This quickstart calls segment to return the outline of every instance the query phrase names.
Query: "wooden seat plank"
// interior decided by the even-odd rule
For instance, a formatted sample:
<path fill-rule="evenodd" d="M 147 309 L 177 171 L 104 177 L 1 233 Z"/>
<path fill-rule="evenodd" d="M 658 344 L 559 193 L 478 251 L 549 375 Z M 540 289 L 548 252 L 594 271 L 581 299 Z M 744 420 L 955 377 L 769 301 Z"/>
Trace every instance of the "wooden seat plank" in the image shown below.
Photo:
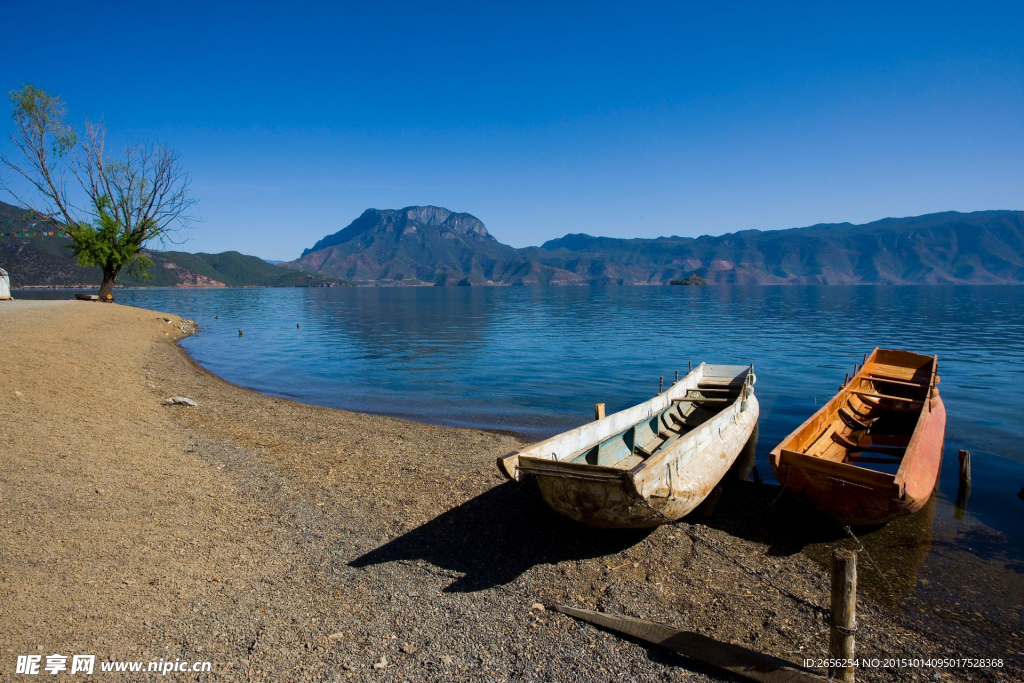
<path fill-rule="evenodd" d="M 814 457 L 809 455 L 783 449 L 780 453 L 780 463 L 788 466 L 817 472 L 840 479 L 879 488 L 892 488 L 895 484 L 895 476 L 845 463 L 841 463 Z"/>
<path fill-rule="evenodd" d="M 929 386 L 925 383 L 911 382 L 877 375 L 873 373 L 869 373 L 862 378 L 872 381 L 882 382 L 904 386 L 923 388 Z"/>
<path fill-rule="evenodd" d="M 861 397 L 884 400 L 891 400 L 921 405 L 923 402 L 920 400 L 904 397 L 881 394 L 870 392 L 866 392 L 858 390 L 854 390 L 850 393 Z"/>

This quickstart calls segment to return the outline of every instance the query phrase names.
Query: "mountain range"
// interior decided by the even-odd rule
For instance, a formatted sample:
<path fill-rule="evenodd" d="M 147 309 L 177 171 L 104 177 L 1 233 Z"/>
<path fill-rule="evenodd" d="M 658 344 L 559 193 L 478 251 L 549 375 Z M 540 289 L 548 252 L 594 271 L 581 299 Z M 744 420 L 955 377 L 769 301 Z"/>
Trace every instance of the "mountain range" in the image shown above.
<path fill-rule="evenodd" d="M 862 225 L 843 223 L 768 231 L 748 230 L 717 236 L 622 239 L 575 233 L 545 242 L 540 247 L 514 248 L 495 239 L 477 217 L 434 206 L 412 206 L 397 210 L 368 209 L 344 229 L 324 237 L 292 262 L 272 262 L 234 252 L 212 254 L 160 251 L 146 252 L 155 263 L 146 281 L 125 275 L 118 282 L 125 286 L 325 286 L 342 284 L 387 285 L 660 285 L 681 280 L 744 284 L 1018 284 L 1024 282 L 1024 211 L 945 212 L 905 218 L 889 218 Z M 14 286 L 60 286 L 93 285 L 99 282 L 99 270 L 77 267 L 63 237 L 23 237 L 32 228 L 28 213 L 0 201 L 0 266 L 11 272 Z"/>
<path fill-rule="evenodd" d="M 258 258 L 231 251 L 215 254 L 147 250 L 146 255 L 154 262 L 145 278 L 123 273 L 118 279 L 119 286 L 200 287 L 249 286 L 333 286 L 347 284 L 336 278 L 275 265 Z M 35 223 L 29 213 L 17 207 L 0 202 L 0 268 L 9 271 L 14 287 L 97 287 L 102 278 L 101 269 L 78 266 L 70 249 L 70 238 L 45 234 L 54 232 L 53 227 Z"/>
<path fill-rule="evenodd" d="M 882 284 L 1021 283 L 1024 279 L 1024 211 L 945 212 L 906 218 L 889 218 L 862 225 L 842 223 L 769 231 L 749 230 L 718 236 L 620 239 L 573 233 L 538 246 L 519 249 L 498 242 L 475 216 L 432 206 L 413 206 L 398 210 L 369 209 L 345 228 L 320 240 L 296 260 L 284 265 L 367 284 L 663 284 L 697 275 L 712 284 Z"/>

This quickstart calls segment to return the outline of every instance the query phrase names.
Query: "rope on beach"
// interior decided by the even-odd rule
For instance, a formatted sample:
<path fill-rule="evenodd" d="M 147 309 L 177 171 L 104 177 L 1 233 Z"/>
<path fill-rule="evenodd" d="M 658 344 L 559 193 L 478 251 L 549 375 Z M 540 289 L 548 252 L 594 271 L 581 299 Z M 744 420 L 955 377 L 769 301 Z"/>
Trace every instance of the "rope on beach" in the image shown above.
<path fill-rule="evenodd" d="M 779 586 L 742 562 L 734 558 L 727 552 L 710 541 L 698 535 L 690 529 L 683 528 L 683 532 L 687 534 L 694 543 L 700 542 L 738 566 L 755 578 L 792 600 L 807 607 L 821 615 L 823 619 L 827 619 L 831 611 L 818 605 Z M 669 519 L 646 500 L 639 496 L 634 495 L 630 492 L 626 491 L 636 502 L 642 505 L 661 518 L 669 525 L 678 526 L 680 522 Z"/>
<path fill-rule="evenodd" d="M 746 513 L 745 515 L 741 515 L 740 518 L 743 519 L 756 515 L 760 515 L 772 508 L 782 497 L 785 492 L 788 485 L 788 477 L 787 477 L 778 495 L 766 506 L 762 509 L 757 511 Z"/>
<path fill-rule="evenodd" d="M 817 605 L 802 597 L 796 595 L 790 591 L 777 585 L 755 570 L 730 555 L 723 549 L 717 546 L 709 540 L 698 535 L 690 529 L 683 528 L 683 532 L 687 534 L 695 544 L 700 542 L 738 566 L 755 578 L 792 600 L 807 607 L 821 615 L 823 619 L 827 619 L 830 611 Z M 630 492 L 626 491 L 636 502 L 642 505 L 661 518 L 670 526 L 678 526 L 679 522 L 671 520 L 654 507 L 646 500 L 639 496 L 634 495 Z"/>
<path fill-rule="evenodd" d="M 734 557 L 711 541 L 688 529 L 682 529 L 694 542 L 701 542 L 712 550 L 736 565 L 755 578 L 797 603 L 806 606 L 826 619 L 830 613 L 829 610 L 811 602 L 805 598 L 799 596 L 784 588 L 777 585 L 771 580 Z"/>
<path fill-rule="evenodd" d="M 859 539 L 853 534 L 851 527 L 847 525 L 843 527 L 844 531 L 858 544 L 858 554 L 862 552 L 868 559 L 878 574 L 886 585 L 891 597 L 898 601 L 898 597 L 894 588 L 880 568 L 875 562 L 870 554 Z"/>

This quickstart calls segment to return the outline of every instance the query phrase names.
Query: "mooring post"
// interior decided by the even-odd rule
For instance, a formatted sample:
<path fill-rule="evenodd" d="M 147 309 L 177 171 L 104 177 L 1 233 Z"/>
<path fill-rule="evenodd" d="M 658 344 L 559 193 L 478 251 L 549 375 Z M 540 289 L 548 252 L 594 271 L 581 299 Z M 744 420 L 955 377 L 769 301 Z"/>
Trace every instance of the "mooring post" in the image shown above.
<path fill-rule="evenodd" d="M 595 420 L 599 420 L 605 417 L 605 403 L 595 403 Z"/>
<path fill-rule="evenodd" d="M 971 455 L 969 450 L 961 449 L 958 451 L 959 465 L 959 477 L 960 485 L 969 490 L 971 487 Z"/>
<path fill-rule="evenodd" d="M 240 328 L 238 331 L 238 336 L 241 337 L 243 336 L 243 332 Z"/>
<path fill-rule="evenodd" d="M 971 455 L 969 450 L 961 449 L 958 451 L 959 465 L 959 482 L 957 496 L 955 503 L 955 519 L 960 520 L 964 518 L 971 489 Z"/>
<path fill-rule="evenodd" d="M 835 666 L 830 669 L 830 678 L 845 683 L 853 683 L 855 668 L 853 664 L 855 653 L 856 609 L 856 554 L 848 550 L 836 549 L 832 559 L 830 652 L 832 659 L 839 661 L 846 666 Z"/>
<path fill-rule="evenodd" d="M 679 372 L 677 369 L 675 372 L 674 382 L 672 383 L 678 383 L 679 377 Z"/>
<path fill-rule="evenodd" d="M 692 372 L 692 361 L 688 361 L 688 373 L 691 372 Z"/>
<path fill-rule="evenodd" d="M 663 376 L 659 376 L 659 390 L 658 392 L 659 394 L 663 392 L 663 386 L 664 376 L 662 375 Z"/>

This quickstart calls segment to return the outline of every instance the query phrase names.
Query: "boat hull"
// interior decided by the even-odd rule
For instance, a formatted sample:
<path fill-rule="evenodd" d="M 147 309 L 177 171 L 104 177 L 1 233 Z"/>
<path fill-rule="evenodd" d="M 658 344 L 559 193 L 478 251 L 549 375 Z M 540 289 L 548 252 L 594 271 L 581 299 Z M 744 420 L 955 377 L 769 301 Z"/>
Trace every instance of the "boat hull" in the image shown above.
<path fill-rule="evenodd" d="M 748 441 L 757 423 L 759 406 L 755 397 L 750 395 L 745 411 L 737 411 L 736 417 L 720 428 L 709 429 L 709 438 L 687 448 L 687 444 L 681 445 L 678 453 L 668 453 L 659 463 L 604 478 L 583 475 L 568 476 L 562 471 L 547 473 L 533 472 L 543 497 L 549 506 L 560 514 L 595 528 L 649 528 L 676 521 L 694 510 L 710 493 L 732 466 Z"/>
<path fill-rule="evenodd" d="M 870 368 L 881 367 L 892 369 L 899 366 L 875 364 L 875 357 L 912 358 L 914 354 L 876 349 L 870 360 L 833 399 L 771 452 L 771 462 L 776 476 L 787 494 L 844 526 L 876 526 L 919 511 L 928 501 L 937 485 L 943 453 L 946 411 L 936 386 L 938 379 L 934 372 L 937 361 L 927 357 L 931 364 L 932 381 L 916 382 L 911 379 L 926 379 L 928 366 L 923 364 L 917 374 L 899 379 L 885 379 L 872 373 Z M 835 458 L 836 449 L 854 444 L 862 451 L 880 450 L 883 455 L 874 461 L 892 460 L 884 455 L 898 442 L 874 441 L 872 429 L 848 432 L 842 429 L 843 423 L 855 430 L 866 425 L 856 423 L 858 413 L 855 408 L 851 413 L 851 396 L 876 396 L 878 392 L 861 390 L 857 381 L 865 377 L 880 382 L 894 391 L 901 387 L 925 387 L 923 394 L 900 398 L 897 402 L 917 406 L 917 415 L 896 475 L 889 475 L 860 467 L 858 458 Z M 835 443 L 831 447 L 832 457 L 807 455 L 807 435 L 828 434 L 834 430 Z M 860 407 L 869 410 L 877 403 L 862 403 Z M 830 423 L 841 428 L 826 429 Z"/>

